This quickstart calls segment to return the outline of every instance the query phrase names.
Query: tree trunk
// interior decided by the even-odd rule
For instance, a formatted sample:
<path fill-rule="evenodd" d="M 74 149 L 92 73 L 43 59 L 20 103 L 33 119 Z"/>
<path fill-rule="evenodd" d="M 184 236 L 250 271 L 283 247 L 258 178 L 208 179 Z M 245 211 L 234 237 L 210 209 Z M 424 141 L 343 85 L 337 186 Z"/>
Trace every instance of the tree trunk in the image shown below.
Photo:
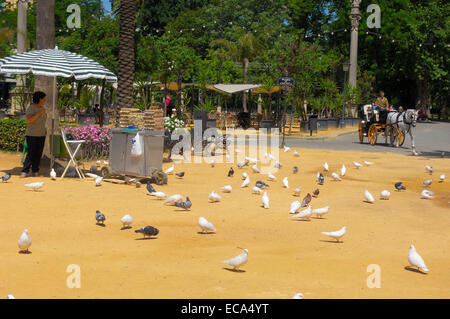
<path fill-rule="evenodd" d="M 130 108 L 134 107 L 134 102 L 133 89 L 135 70 L 135 51 L 134 47 L 135 43 L 135 24 L 136 2 L 135 0 L 120 0 L 119 15 L 120 23 L 119 46 L 119 57 L 118 78 L 117 101 L 118 105 L 117 112 L 122 108 L 126 107 Z M 119 114 L 116 114 L 116 126 L 119 126 Z"/>
<path fill-rule="evenodd" d="M 249 62 L 247 58 L 244 58 L 243 63 L 243 83 L 246 84 L 247 82 L 246 77 L 247 79 L 247 72 L 248 64 Z M 243 106 L 244 112 L 248 112 L 247 105 L 247 95 L 245 91 L 243 91 Z"/>
<path fill-rule="evenodd" d="M 55 15 L 54 17 L 55 0 L 36 0 L 36 50 L 49 49 L 55 49 Z M 45 107 L 47 115 L 46 125 L 47 135 L 43 154 L 47 157 L 51 157 L 50 148 L 50 134 L 52 134 L 52 122 L 53 114 L 52 116 L 53 104 L 53 78 L 46 76 L 35 76 L 35 91 L 43 91 L 46 95 L 46 100 Z M 55 132 L 59 131 L 59 112 L 57 112 L 57 107 L 55 104 Z"/>
<path fill-rule="evenodd" d="M 102 127 L 104 122 L 104 105 L 105 99 L 104 99 L 106 83 L 106 79 L 103 79 L 102 84 L 102 86 L 100 96 L 100 106 L 99 123 L 100 127 Z"/>

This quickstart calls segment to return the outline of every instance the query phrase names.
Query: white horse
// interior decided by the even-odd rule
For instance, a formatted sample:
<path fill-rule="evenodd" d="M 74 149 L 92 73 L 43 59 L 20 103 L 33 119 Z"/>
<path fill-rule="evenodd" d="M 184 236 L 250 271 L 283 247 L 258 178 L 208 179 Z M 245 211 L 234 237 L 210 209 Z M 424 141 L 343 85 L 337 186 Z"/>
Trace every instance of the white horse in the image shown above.
<path fill-rule="evenodd" d="M 386 121 L 386 132 L 385 130 L 386 142 L 390 134 L 395 134 L 396 127 L 398 127 L 398 135 L 396 141 L 396 147 L 400 147 L 399 146 L 400 135 L 402 131 L 406 139 L 406 133 L 409 133 L 411 140 L 411 144 L 413 155 L 419 155 L 416 151 L 413 137 L 412 128 L 416 127 L 418 115 L 418 111 L 413 109 L 408 109 L 403 112 L 398 112 L 396 111 L 388 113 Z M 394 137 L 390 137 L 391 146 L 393 146 Z M 388 129 L 392 125 L 392 130 Z"/>

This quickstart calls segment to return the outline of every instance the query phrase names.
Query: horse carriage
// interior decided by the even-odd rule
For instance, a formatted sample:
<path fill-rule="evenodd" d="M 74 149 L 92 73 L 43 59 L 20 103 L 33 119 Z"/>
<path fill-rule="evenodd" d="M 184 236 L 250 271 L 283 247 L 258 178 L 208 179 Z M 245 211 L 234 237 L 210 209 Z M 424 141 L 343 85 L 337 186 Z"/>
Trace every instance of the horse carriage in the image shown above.
<path fill-rule="evenodd" d="M 375 145 L 377 141 L 378 136 L 385 136 L 386 143 L 389 136 L 391 146 L 395 142 L 398 146 L 402 146 L 405 140 L 405 132 L 399 129 L 398 123 L 394 124 L 386 124 L 388 116 L 391 111 L 383 110 L 373 110 L 371 104 L 362 106 L 359 110 L 359 116 L 360 120 L 359 125 L 359 131 L 358 129 L 360 143 L 364 143 L 364 137 L 367 137 L 368 141 L 370 145 Z"/>

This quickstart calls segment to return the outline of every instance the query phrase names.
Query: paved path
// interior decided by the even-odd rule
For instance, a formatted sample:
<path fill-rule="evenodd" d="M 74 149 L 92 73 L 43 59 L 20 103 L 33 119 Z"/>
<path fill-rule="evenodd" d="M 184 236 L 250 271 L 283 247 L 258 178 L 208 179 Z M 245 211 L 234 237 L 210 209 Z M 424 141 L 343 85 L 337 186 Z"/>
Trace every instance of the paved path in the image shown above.
<path fill-rule="evenodd" d="M 365 136 L 363 145 L 359 141 L 358 133 L 353 133 L 339 137 L 322 140 L 310 140 L 290 138 L 286 138 L 286 145 L 294 147 L 307 148 L 332 149 L 339 150 L 351 150 L 381 152 L 393 152 L 406 155 L 412 155 L 410 138 L 408 134 L 404 143 L 401 148 L 390 147 L 384 143 L 385 139 L 384 136 L 379 136 L 376 145 L 371 146 Z M 442 122 L 437 122 L 425 123 L 419 122 L 413 132 L 414 136 L 416 149 L 420 156 L 433 157 L 441 157 L 443 151 L 446 158 L 450 158 L 450 123 Z"/>

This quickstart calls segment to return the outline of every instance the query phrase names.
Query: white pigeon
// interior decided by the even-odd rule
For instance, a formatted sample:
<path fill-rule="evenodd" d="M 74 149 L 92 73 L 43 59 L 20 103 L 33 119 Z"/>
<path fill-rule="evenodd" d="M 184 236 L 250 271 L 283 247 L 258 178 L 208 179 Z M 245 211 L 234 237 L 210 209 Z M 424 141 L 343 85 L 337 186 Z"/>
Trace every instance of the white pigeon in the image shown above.
<path fill-rule="evenodd" d="M 421 193 L 421 198 L 429 199 L 433 199 L 432 195 L 434 194 L 432 193 L 428 190 L 423 190 Z"/>
<path fill-rule="evenodd" d="M 353 165 L 357 168 L 364 166 L 363 165 L 357 162 L 353 161 Z"/>
<path fill-rule="evenodd" d="M 96 164 L 101 165 L 101 161 L 99 159 L 98 161 L 97 159 Z"/>
<path fill-rule="evenodd" d="M 95 186 L 101 186 L 101 185 L 103 178 L 104 177 L 98 177 L 96 178 L 95 179 Z"/>
<path fill-rule="evenodd" d="M 381 190 L 380 197 L 380 198 L 384 200 L 388 200 L 390 196 L 390 192 L 387 190 L 383 190 L 382 192 Z"/>
<path fill-rule="evenodd" d="M 443 174 L 441 174 L 440 177 L 440 182 L 444 182 L 446 176 Z"/>
<path fill-rule="evenodd" d="M 260 187 L 255 186 L 252 188 L 252 192 L 255 193 L 261 194 L 262 193 L 262 189 L 258 188 Z"/>
<path fill-rule="evenodd" d="M 109 165 L 109 162 L 104 160 L 103 163 L 105 165 Z"/>
<path fill-rule="evenodd" d="M 284 165 L 282 163 L 277 160 L 276 162 L 275 160 L 275 164 L 274 167 L 276 168 L 280 168 Z"/>
<path fill-rule="evenodd" d="M 275 157 L 270 153 L 265 153 L 265 157 L 270 159 L 271 160 L 275 160 Z"/>
<path fill-rule="evenodd" d="M 290 204 L 290 208 L 289 212 L 290 214 L 294 214 L 298 211 L 297 210 L 301 208 L 301 202 L 297 200 L 295 201 L 294 201 Z"/>
<path fill-rule="evenodd" d="M 284 177 L 282 181 L 283 185 L 285 188 L 289 188 L 288 179 L 288 177 Z"/>
<path fill-rule="evenodd" d="M 432 179 L 428 179 L 430 180 L 426 180 L 422 182 L 424 186 L 425 185 L 427 187 L 429 187 L 432 183 Z"/>
<path fill-rule="evenodd" d="M 36 191 L 37 190 L 43 187 L 44 183 L 45 182 L 35 182 L 33 183 L 25 184 L 25 186 L 29 187 Z"/>
<path fill-rule="evenodd" d="M 248 176 L 249 175 L 245 172 L 242 173 L 242 178 L 243 180 L 247 178 Z"/>
<path fill-rule="evenodd" d="M 341 168 L 341 176 L 345 176 L 346 170 L 346 168 L 344 164 L 343 164 Z"/>
<path fill-rule="evenodd" d="M 249 162 L 251 164 L 256 164 L 259 160 L 255 158 L 245 157 L 245 160 Z"/>
<path fill-rule="evenodd" d="M 212 191 L 209 195 L 209 197 L 208 197 L 211 202 L 216 202 L 220 201 L 221 197 L 222 196 L 218 195 L 215 191 Z"/>
<path fill-rule="evenodd" d="M 368 166 L 372 165 L 374 163 L 372 162 L 364 161 L 364 165 L 365 164 Z"/>
<path fill-rule="evenodd" d="M 266 191 L 265 193 L 264 191 L 263 197 L 262 195 L 262 199 L 263 207 L 266 209 L 270 208 L 269 207 L 269 198 Z"/>
<path fill-rule="evenodd" d="M 329 212 L 329 206 L 326 206 L 324 207 L 312 210 L 312 213 L 315 214 L 317 215 L 315 216 L 321 216 L 319 217 L 323 218 L 321 217 Z"/>
<path fill-rule="evenodd" d="M 337 173 L 334 172 L 333 171 L 331 175 L 335 180 L 340 181 L 342 180 Z"/>
<path fill-rule="evenodd" d="M 290 299 L 304 299 L 304 295 L 301 293 L 297 293 Z"/>
<path fill-rule="evenodd" d="M 300 195 L 302 188 L 300 187 L 301 188 L 297 188 L 293 189 L 294 194 L 292 195 L 296 196 L 300 196 Z"/>
<path fill-rule="evenodd" d="M 131 215 L 127 214 L 125 215 L 121 218 L 121 221 L 123 225 L 123 227 L 127 227 L 131 226 L 131 225 L 133 221 L 133 219 Z"/>
<path fill-rule="evenodd" d="M 170 174 L 173 173 L 174 169 L 174 165 L 171 166 L 171 167 L 167 169 L 164 173 L 166 174 Z"/>
<path fill-rule="evenodd" d="M 168 197 L 168 198 L 164 200 L 164 204 L 176 205 L 174 204 L 177 202 L 182 202 L 183 200 L 183 199 L 182 195 L 179 194 L 175 194 Z"/>
<path fill-rule="evenodd" d="M 226 185 L 222 187 L 222 191 L 225 193 L 230 193 L 232 190 L 232 186 L 230 185 Z"/>
<path fill-rule="evenodd" d="M 163 192 L 153 192 L 149 194 L 152 196 L 154 196 L 158 198 L 158 199 L 162 199 L 166 197 L 166 194 Z"/>
<path fill-rule="evenodd" d="M 251 167 L 253 171 L 253 172 L 258 173 L 260 173 L 260 171 L 256 164 Z"/>
<path fill-rule="evenodd" d="M 365 189 L 364 196 L 367 202 L 373 203 L 374 202 L 374 198 L 367 189 L 366 191 Z"/>
<path fill-rule="evenodd" d="M 338 243 L 340 239 L 345 235 L 346 231 L 346 226 L 344 226 L 344 227 L 337 231 L 327 232 L 322 232 L 322 234 L 326 235 L 335 239 L 336 239 Z"/>
<path fill-rule="evenodd" d="M 268 172 L 268 179 L 272 181 L 276 180 L 276 177 L 270 172 Z"/>
<path fill-rule="evenodd" d="M 312 206 L 308 205 L 309 206 L 305 209 L 291 216 L 292 218 L 296 218 L 309 219 L 312 213 Z"/>
<path fill-rule="evenodd" d="M 426 165 L 425 167 L 427 171 L 431 174 L 432 174 L 434 170 L 433 169 L 431 166 Z"/>
<path fill-rule="evenodd" d="M 50 176 L 52 180 L 56 180 L 56 176 L 57 176 L 55 171 L 53 167 L 50 173 Z"/>
<path fill-rule="evenodd" d="M 327 171 L 329 170 L 329 166 L 327 162 L 326 161 L 323 165 L 324 170 Z"/>
<path fill-rule="evenodd" d="M 293 154 L 295 157 L 299 157 L 301 155 L 295 150 L 294 149 Z"/>
<path fill-rule="evenodd" d="M 250 183 L 250 177 L 249 179 L 248 175 L 241 185 L 242 189 L 244 187 L 248 187 Z"/>
<path fill-rule="evenodd" d="M 202 233 L 207 233 L 210 231 L 211 231 L 215 232 L 216 230 L 213 224 L 207 220 L 203 217 L 199 217 L 198 222 L 198 224 L 201 228 L 202 229 Z"/>
<path fill-rule="evenodd" d="M 215 161 L 213 158 L 210 162 L 211 167 L 214 167 L 215 165 Z"/>
<path fill-rule="evenodd" d="M 18 245 L 21 251 L 27 251 L 28 253 L 29 246 L 30 248 L 32 242 L 30 236 L 28 235 L 28 231 L 26 228 L 21 235 L 18 241 Z"/>
<path fill-rule="evenodd" d="M 416 267 L 419 269 L 421 269 L 426 272 L 430 271 L 429 270 L 427 266 L 425 264 L 423 259 L 417 252 L 413 244 L 412 246 L 411 244 L 410 249 L 408 255 L 408 260 L 411 266 Z"/>
<path fill-rule="evenodd" d="M 99 176 L 95 174 L 91 173 L 86 173 L 84 174 L 94 179 L 98 178 Z"/>
<path fill-rule="evenodd" d="M 224 261 L 224 263 L 225 263 L 233 267 L 234 270 L 238 270 L 239 268 L 240 267 L 246 264 L 248 260 L 248 251 L 247 249 L 243 249 L 243 253 L 242 253 L 235 257 Z"/>
<path fill-rule="evenodd" d="M 16 299 L 12 294 L 8 294 L 7 297 L 7 299 Z"/>
<path fill-rule="evenodd" d="M 290 149 L 290 147 L 286 146 L 284 146 L 284 152 L 288 152 Z"/>

